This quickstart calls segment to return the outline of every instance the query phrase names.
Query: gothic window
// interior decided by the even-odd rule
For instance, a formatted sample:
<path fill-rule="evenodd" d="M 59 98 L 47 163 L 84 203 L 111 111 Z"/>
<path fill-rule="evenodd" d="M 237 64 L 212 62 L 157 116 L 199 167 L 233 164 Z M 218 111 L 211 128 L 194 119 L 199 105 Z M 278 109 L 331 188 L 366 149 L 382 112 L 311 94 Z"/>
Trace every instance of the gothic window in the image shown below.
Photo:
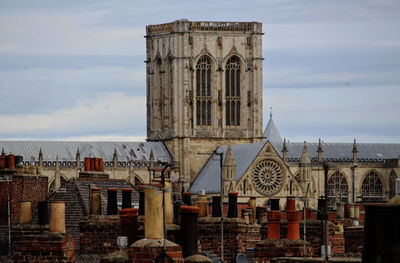
<path fill-rule="evenodd" d="M 279 164 L 272 160 L 261 160 L 255 165 L 253 172 L 253 180 L 256 190 L 260 193 L 264 195 L 271 195 L 279 192 L 283 185 L 284 179 L 284 172 Z"/>
<path fill-rule="evenodd" d="M 364 179 L 362 183 L 362 200 L 365 201 L 382 201 L 384 198 L 384 190 L 383 183 L 381 177 L 374 171 L 370 171 Z"/>
<path fill-rule="evenodd" d="M 341 203 L 348 203 L 348 184 L 346 178 L 344 174 L 338 171 L 336 171 L 329 177 L 328 182 L 328 207 L 332 209 L 334 206 L 336 200 Z"/>
<path fill-rule="evenodd" d="M 239 58 L 234 56 L 227 61 L 225 69 L 225 81 L 226 85 L 225 94 L 226 108 L 225 106 L 226 114 L 226 126 L 240 126 L 240 108 L 241 104 L 240 99 L 240 92 L 241 70 Z"/>
<path fill-rule="evenodd" d="M 206 56 L 201 57 L 196 66 L 196 111 L 197 125 L 202 126 L 211 126 L 211 60 Z"/>
<path fill-rule="evenodd" d="M 393 198 L 395 196 L 396 180 L 397 177 L 395 172 L 392 169 L 389 179 L 389 198 Z"/>

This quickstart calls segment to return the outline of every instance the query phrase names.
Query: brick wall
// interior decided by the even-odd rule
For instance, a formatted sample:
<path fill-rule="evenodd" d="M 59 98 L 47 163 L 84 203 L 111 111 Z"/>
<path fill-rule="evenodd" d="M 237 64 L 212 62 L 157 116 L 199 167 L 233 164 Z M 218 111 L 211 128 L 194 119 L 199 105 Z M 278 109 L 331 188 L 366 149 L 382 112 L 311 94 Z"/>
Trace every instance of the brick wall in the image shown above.
<path fill-rule="evenodd" d="M 18 224 L 20 213 L 20 201 L 31 201 L 32 203 L 33 214 L 34 216 L 37 212 L 38 201 L 45 201 L 47 198 L 48 190 L 48 178 L 44 176 L 26 175 L 13 175 L 12 180 L 10 183 L 11 214 L 11 224 L 13 225 Z M 0 225 L 8 225 L 7 212 L 7 182 L 0 182 Z"/>
<path fill-rule="evenodd" d="M 320 220 L 315 220 L 311 219 L 307 220 L 306 229 L 306 239 L 309 244 L 311 248 L 311 252 L 313 256 L 319 256 L 321 244 L 323 243 L 322 238 L 322 234 L 323 232 Z M 345 252 L 345 242 L 344 238 L 343 233 L 337 231 L 337 227 L 335 226 L 333 222 L 329 222 L 328 227 L 329 244 L 332 246 L 332 253 L 341 253 Z M 281 239 L 287 239 L 287 220 L 281 220 L 280 227 L 280 235 Z M 266 222 L 262 224 L 261 231 L 261 235 L 263 240 L 267 240 L 268 227 L 268 223 Z M 302 219 L 299 224 L 300 230 L 300 239 L 304 239 L 304 225 Z"/>
<path fill-rule="evenodd" d="M 302 240 L 295 240 L 281 239 L 279 240 L 265 240 L 258 242 L 255 248 L 254 252 L 254 256 L 255 262 L 260 263 L 269 263 L 271 258 L 284 256 L 287 257 L 304 257 L 304 243 L 306 243 L 306 256 L 310 256 L 311 254 L 309 243 Z"/>
<path fill-rule="evenodd" d="M 75 262 L 75 242 L 72 236 L 66 234 L 52 233 L 48 232 L 48 227 L 43 227 L 32 225 L 20 225 L 13 228 L 13 233 L 14 241 L 13 245 L 14 247 L 12 256 L 13 262 L 17 263 L 21 262 L 62 262 L 64 263 Z"/>
<path fill-rule="evenodd" d="M 345 227 L 344 235 L 345 239 L 345 252 L 361 253 L 362 251 L 363 244 L 364 240 L 364 227 L 362 226 L 353 226 L 349 227 Z"/>
<path fill-rule="evenodd" d="M 82 218 L 80 222 L 80 231 L 81 235 L 80 242 L 80 253 L 83 254 L 101 254 L 99 255 L 109 254 L 119 249 L 117 245 L 117 237 L 120 236 L 120 220 L 118 215 L 90 215 Z"/>
<path fill-rule="evenodd" d="M 239 253 L 245 253 L 246 248 L 251 248 L 255 247 L 255 244 L 261 240 L 260 229 L 260 225 L 247 225 L 242 219 L 236 218 L 224 218 L 224 257 L 227 262 L 236 262 L 236 255 Z M 206 252 L 216 255 L 219 257 L 221 256 L 221 227 L 220 218 L 205 217 L 203 218 L 199 218 L 199 243 L 200 241 L 199 251 Z"/>

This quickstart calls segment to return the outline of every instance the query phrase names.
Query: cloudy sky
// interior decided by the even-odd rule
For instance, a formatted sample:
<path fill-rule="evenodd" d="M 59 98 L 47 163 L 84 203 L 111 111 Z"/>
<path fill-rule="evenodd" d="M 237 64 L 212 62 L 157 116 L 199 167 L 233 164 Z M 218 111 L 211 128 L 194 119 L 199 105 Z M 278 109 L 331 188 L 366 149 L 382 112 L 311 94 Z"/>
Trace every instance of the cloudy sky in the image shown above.
<path fill-rule="evenodd" d="M 0 0 L 0 139 L 67 140 L 144 140 L 146 135 L 145 76 L 145 25 L 163 23 L 179 19 L 221 21 L 258 21 L 263 23 L 263 57 L 264 127 L 269 117 L 269 108 L 273 107 L 273 118 L 282 135 L 292 141 L 316 141 L 320 138 L 330 142 L 352 142 L 354 137 L 360 142 L 400 142 L 400 0 L 362 0 L 310 1 L 306 0 L 200 1 L 136 1 L 105 1 Z"/>

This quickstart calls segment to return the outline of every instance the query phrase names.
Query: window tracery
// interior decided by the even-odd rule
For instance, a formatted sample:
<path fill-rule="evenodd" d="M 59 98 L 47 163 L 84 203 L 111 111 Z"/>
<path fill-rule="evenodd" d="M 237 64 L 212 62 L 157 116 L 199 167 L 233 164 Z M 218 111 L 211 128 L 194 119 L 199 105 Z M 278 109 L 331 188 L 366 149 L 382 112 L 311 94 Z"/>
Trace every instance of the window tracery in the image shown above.
<path fill-rule="evenodd" d="M 382 180 L 380 176 L 374 171 L 370 171 L 364 179 L 362 183 L 362 197 L 363 201 L 382 201 L 384 198 L 384 189 Z"/>
<path fill-rule="evenodd" d="M 197 125 L 202 126 L 211 126 L 211 60 L 206 56 L 201 57 L 196 66 L 196 113 Z"/>
<path fill-rule="evenodd" d="M 226 87 L 225 92 L 225 98 L 226 124 L 228 126 L 240 126 L 240 110 L 241 104 L 240 100 L 241 70 L 240 60 L 237 56 L 233 56 L 227 61 L 225 69 L 225 83 Z"/>
<path fill-rule="evenodd" d="M 336 200 L 341 203 L 344 204 L 344 203 L 348 203 L 348 185 L 347 180 L 344 174 L 338 171 L 336 171 L 329 177 L 328 182 L 328 206 L 329 208 L 333 208 Z"/>

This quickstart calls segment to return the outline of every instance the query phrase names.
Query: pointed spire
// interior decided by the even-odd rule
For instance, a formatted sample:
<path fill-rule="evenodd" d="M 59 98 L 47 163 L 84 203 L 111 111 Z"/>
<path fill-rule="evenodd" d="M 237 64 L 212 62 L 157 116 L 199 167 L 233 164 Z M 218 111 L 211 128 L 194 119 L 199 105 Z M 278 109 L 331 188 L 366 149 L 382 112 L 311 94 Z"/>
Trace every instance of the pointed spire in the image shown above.
<path fill-rule="evenodd" d="M 150 157 L 150 161 L 154 161 L 154 155 L 153 150 L 151 147 Z"/>
<path fill-rule="evenodd" d="M 41 148 L 40 147 L 39 155 L 38 160 L 39 158 L 39 167 L 42 167 L 43 165 L 43 153 Z"/>
<path fill-rule="evenodd" d="M 4 147 L 2 147 L 2 151 L 1 155 L 5 155 L 5 151 Z"/>
<path fill-rule="evenodd" d="M 317 153 L 318 151 L 318 161 L 321 162 L 322 162 L 322 151 L 323 153 L 322 147 L 322 143 L 320 137 L 319 139 L 318 148 Z"/>
<path fill-rule="evenodd" d="M 354 137 L 353 149 L 353 153 L 354 153 L 358 152 L 357 147 L 356 139 Z"/>
<path fill-rule="evenodd" d="M 61 187 L 61 179 L 59 171 L 59 163 L 58 154 L 56 157 L 56 162 L 55 177 L 55 188 L 58 189 Z"/>
<path fill-rule="evenodd" d="M 283 154 L 283 161 L 286 162 L 287 160 L 287 153 L 288 151 L 286 142 L 286 138 L 284 138 L 283 146 L 282 150 Z"/>
<path fill-rule="evenodd" d="M 278 142 L 282 142 L 282 138 L 273 120 L 272 115 L 272 108 L 271 106 L 270 118 L 266 127 L 263 133 L 264 140 L 267 141 L 267 140 L 271 142 L 272 143 Z"/>
<path fill-rule="evenodd" d="M 115 147 L 114 150 L 113 159 L 114 167 L 117 167 L 118 163 L 118 155 L 117 150 Z"/>
<path fill-rule="evenodd" d="M 224 165 L 236 165 L 236 163 L 232 149 L 231 145 L 229 143 L 227 150 L 224 162 Z"/>
<path fill-rule="evenodd" d="M 76 167 L 79 168 L 80 168 L 80 160 L 81 156 L 80 153 L 79 148 L 77 148 L 76 157 Z"/>
<path fill-rule="evenodd" d="M 302 154 L 301 158 L 300 163 L 310 163 L 311 161 L 310 157 L 308 152 L 307 145 L 306 141 L 304 141 L 304 145 Z"/>
<path fill-rule="evenodd" d="M 353 164 L 356 164 L 357 162 L 357 153 L 358 153 L 356 140 L 354 137 L 353 151 L 352 149 L 353 155 Z"/>

